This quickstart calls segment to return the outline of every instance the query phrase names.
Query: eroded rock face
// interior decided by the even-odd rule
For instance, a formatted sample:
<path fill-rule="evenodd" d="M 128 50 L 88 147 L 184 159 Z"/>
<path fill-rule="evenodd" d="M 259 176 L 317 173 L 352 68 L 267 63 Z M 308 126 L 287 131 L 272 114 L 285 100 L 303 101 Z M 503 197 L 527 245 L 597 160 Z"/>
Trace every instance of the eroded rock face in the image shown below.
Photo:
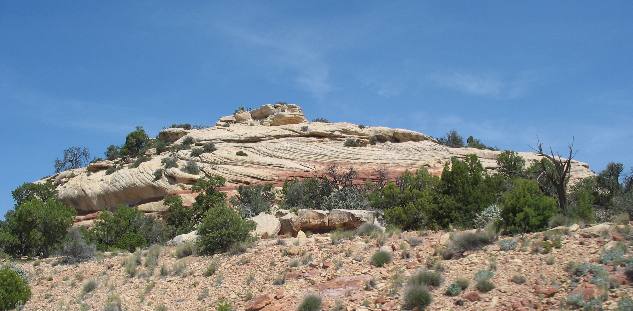
<path fill-rule="evenodd" d="M 112 162 L 95 162 L 89 167 L 62 172 L 47 179 L 54 182 L 63 201 L 76 209 L 82 215 L 122 205 L 137 206 L 144 203 L 160 201 L 167 195 L 178 194 L 189 204 L 195 197 L 191 192 L 191 185 L 199 178 L 206 175 L 218 175 L 227 179 L 226 191 L 232 191 L 242 184 L 272 183 L 280 187 L 287 178 L 312 176 L 322 173 L 331 163 L 343 168 L 353 167 L 358 170 L 358 183 L 378 178 L 377 169 L 384 169 L 388 178 L 395 178 L 406 170 L 413 170 L 423 167 L 436 175 L 440 175 L 444 165 L 454 156 L 462 158 L 470 154 L 477 155 L 485 168 L 493 171 L 496 167 L 496 157 L 500 152 L 470 148 L 450 148 L 436 143 L 431 137 L 415 131 L 382 127 L 360 126 L 349 123 L 307 122 L 300 107 L 289 104 L 268 105 L 251 111 L 240 111 L 229 117 L 224 117 L 218 122 L 219 126 L 201 129 L 172 128 L 161 131 L 159 137 L 172 144 L 180 144 L 189 137 L 195 142 L 193 148 L 211 142 L 215 144 L 216 151 L 192 157 L 191 150 L 180 150 L 174 153 L 179 167 L 166 169 L 161 160 L 171 155 L 169 151 L 158 154 L 148 153 L 151 159 L 135 168 L 119 160 Z M 594 175 L 585 163 L 574 161 L 572 165 L 572 183 L 578 179 Z M 344 147 L 346 139 L 353 139 L 365 142 L 376 142 L 363 147 Z M 193 161 L 201 170 L 200 174 L 190 174 L 183 171 L 188 161 Z M 326 221 L 333 221 L 344 227 L 358 220 L 333 218 Z M 528 163 L 540 159 L 537 154 L 521 152 Z M 290 215 L 286 220 L 280 218 L 282 230 L 292 224 Z M 324 224 L 322 218 L 313 225 L 318 228 Z M 114 164 L 118 170 L 112 172 L 105 171 Z"/>

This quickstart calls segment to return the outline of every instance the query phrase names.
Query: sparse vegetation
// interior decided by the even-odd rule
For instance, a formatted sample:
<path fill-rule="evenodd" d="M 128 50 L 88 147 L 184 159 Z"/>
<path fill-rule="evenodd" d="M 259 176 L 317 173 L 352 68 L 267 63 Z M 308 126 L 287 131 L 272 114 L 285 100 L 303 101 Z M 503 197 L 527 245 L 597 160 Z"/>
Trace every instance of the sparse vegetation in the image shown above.
<path fill-rule="evenodd" d="M 82 294 L 85 295 L 91 292 L 96 289 L 98 284 L 97 283 L 95 280 L 90 280 L 84 284 L 82 288 Z"/>
<path fill-rule="evenodd" d="M 31 290 L 25 278 L 9 267 L 0 267 L 0 310 L 11 310 L 27 302 L 31 296 Z"/>
<path fill-rule="evenodd" d="M 275 201 L 275 195 L 273 191 L 273 184 L 259 184 L 257 185 L 248 186 L 240 185 L 238 188 L 238 192 L 231 200 L 232 205 L 239 210 L 242 217 L 253 217 L 263 212 L 265 213 L 270 212 L 270 210 Z"/>
<path fill-rule="evenodd" d="M 236 154 L 238 156 L 247 156 L 249 155 L 245 152 L 241 150 L 239 151 L 237 151 Z"/>
<path fill-rule="evenodd" d="M 392 255 L 390 252 L 384 251 L 377 251 L 371 258 L 371 264 L 374 266 L 378 267 L 382 267 L 386 264 L 390 263 L 392 260 Z"/>
<path fill-rule="evenodd" d="M 427 306 L 429 306 L 432 301 L 432 297 L 427 288 L 421 285 L 409 285 L 405 290 L 403 306 L 407 309 L 410 310 L 418 309 L 416 310 L 425 310 Z"/>
<path fill-rule="evenodd" d="M 439 287 L 443 281 L 443 279 L 440 273 L 436 271 L 426 270 L 422 270 L 412 275 L 409 279 L 409 285 L 422 286 Z"/>
<path fill-rule="evenodd" d="M 181 258 L 187 257 L 193 255 L 195 251 L 195 246 L 193 242 L 186 242 L 177 246 L 175 252 L 175 257 L 180 259 Z"/>
<path fill-rule="evenodd" d="M 310 294 L 306 296 L 305 296 L 303 300 L 299 306 L 297 310 L 300 311 L 317 311 L 321 310 L 321 308 L 322 300 L 320 296 L 314 294 Z"/>
<path fill-rule="evenodd" d="M 63 243 L 61 251 L 61 255 L 64 256 L 64 261 L 68 263 L 74 263 L 83 261 L 88 260 L 94 257 L 96 250 L 96 245 L 90 242 L 85 236 L 81 229 L 77 228 L 72 228 L 67 234 Z"/>
<path fill-rule="evenodd" d="M 187 173 L 191 174 L 196 175 L 200 174 L 201 171 L 199 167 L 195 161 L 190 160 L 189 162 L 188 160 L 185 166 L 182 170 Z"/>
<path fill-rule="evenodd" d="M 75 169 L 85 166 L 89 163 L 90 159 L 90 153 L 86 147 L 78 147 L 74 146 L 64 150 L 62 159 L 56 159 L 54 163 L 55 172 L 57 173 L 68 170 Z"/>

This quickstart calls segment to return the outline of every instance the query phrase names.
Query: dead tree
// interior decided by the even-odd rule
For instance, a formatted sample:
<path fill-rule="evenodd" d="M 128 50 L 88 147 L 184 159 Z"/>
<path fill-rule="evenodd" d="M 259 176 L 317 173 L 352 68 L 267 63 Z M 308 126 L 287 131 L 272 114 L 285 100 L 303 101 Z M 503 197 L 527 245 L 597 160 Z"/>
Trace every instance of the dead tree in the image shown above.
<path fill-rule="evenodd" d="M 570 179 L 571 165 L 572 160 L 575 155 L 573 138 L 571 143 L 568 147 L 568 154 L 566 158 L 564 158 L 558 153 L 554 153 L 551 147 L 549 149 L 549 153 L 543 152 L 543 144 L 539 141 L 535 152 L 546 159 L 545 161 L 542 160 L 538 162 L 540 167 L 540 173 L 536 180 L 539 181 L 543 179 L 553 186 L 558 198 L 558 205 L 561 211 L 565 212 L 567 208 L 567 185 Z M 547 162 L 551 163 L 550 167 Z"/>

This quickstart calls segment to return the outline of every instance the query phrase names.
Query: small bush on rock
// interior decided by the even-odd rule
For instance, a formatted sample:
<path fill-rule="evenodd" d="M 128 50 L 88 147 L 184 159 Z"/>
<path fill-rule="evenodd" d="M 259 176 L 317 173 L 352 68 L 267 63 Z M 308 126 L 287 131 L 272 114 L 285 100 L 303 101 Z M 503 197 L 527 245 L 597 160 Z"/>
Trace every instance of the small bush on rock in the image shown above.
<path fill-rule="evenodd" d="M 238 156 L 248 156 L 248 154 L 241 150 L 239 151 L 237 151 L 236 154 Z"/>
<path fill-rule="evenodd" d="M 205 143 L 203 146 L 203 151 L 206 153 L 212 153 L 217 150 L 217 149 L 214 143 Z"/>
<path fill-rule="evenodd" d="M 204 150 L 201 148 L 193 148 L 191 151 L 190 156 L 193 157 L 198 157 L 204 153 Z"/>
<path fill-rule="evenodd" d="M 182 170 L 187 173 L 194 175 L 196 175 L 200 174 L 201 171 L 199 167 L 196 162 L 189 160 L 191 161 L 187 161 L 187 163 L 185 167 Z"/>
<path fill-rule="evenodd" d="M 371 264 L 377 267 L 382 267 L 386 264 L 391 262 L 392 260 L 392 256 L 390 252 L 384 251 L 377 251 L 371 258 Z"/>
<path fill-rule="evenodd" d="M 355 209 L 366 210 L 370 209 L 370 203 L 365 194 L 362 190 L 356 187 L 347 187 L 331 193 L 325 200 L 322 205 L 322 209 L 326 210 L 341 209 Z"/>
<path fill-rule="evenodd" d="M 467 251 L 477 250 L 493 242 L 495 238 L 494 234 L 484 231 L 467 232 L 459 232 L 454 234 L 451 238 L 446 249 L 442 250 L 441 256 L 445 259 L 457 258 Z"/>
<path fill-rule="evenodd" d="M 161 162 L 165 167 L 165 169 L 174 168 L 178 168 L 177 159 L 175 156 L 168 156 L 170 157 L 163 158 L 161 161 Z"/>
<path fill-rule="evenodd" d="M 11 310 L 27 302 L 31 296 L 31 291 L 26 280 L 15 271 L 8 267 L 2 267 L 0 270 L 0 310 Z"/>
<path fill-rule="evenodd" d="M 321 310 L 322 299 L 318 295 L 312 294 L 310 294 L 305 297 L 304 298 L 302 302 L 299 306 L 297 310 L 300 311 L 317 311 Z"/>

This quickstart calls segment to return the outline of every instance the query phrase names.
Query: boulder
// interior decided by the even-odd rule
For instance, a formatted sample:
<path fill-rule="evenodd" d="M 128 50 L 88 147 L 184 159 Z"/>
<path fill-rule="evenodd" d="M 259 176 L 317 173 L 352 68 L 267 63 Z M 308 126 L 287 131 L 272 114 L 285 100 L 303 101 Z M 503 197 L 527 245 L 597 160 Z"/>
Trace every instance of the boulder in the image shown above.
<path fill-rule="evenodd" d="M 177 246 L 178 245 L 190 242 L 194 242 L 198 239 L 197 231 L 192 231 L 192 232 L 185 234 L 178 235 L 166 243 L 169 245 Z"/>
<path fill-rule="evenodd" d="M 277 235 L 281 229 L 281 225 L 280 220 L 276 217 L 270 214 L 265 213 L 261 213 L 256 216 L 251 218 L 256 224 L 255 234 L 260 237 L 272 237 Z"/>
<path fill-rule="evenodd" d="M 262 120 L 267 118 L 275 113 L 275 109 L 272 105 L 268 104 L 264 105 L 257 109 L 251 111 L 250 114 L 252 118 L 253 119 L 258 120 Z"/>
<path fill-rule="evenodd" d="M 168 128 L 161 131 L 160 130 L 158 137 L 162 140 L 168 143 L 172 143 L 183 137 L 187 135 L 188 131 L 186 129 L 180 128 Z"/>
<path fill-rule="evenodd" d="M 247 123 L 252 120 L 251 113 L 248 113 L 250 112 L 243 110 L 237 111 L 234 115 L 235 122 L 242 123 Z"/>
<path fill-rule="evenodd" d="M 364 223 L 374 223 L 375 219 L 374 212 L 370 211 L 362 210 L 354 210 L 334 209 L 329 213 L 328 217 L 328 228 L 332 229 L 355 229 Z"/>
<path fill-rule="evenodd" d="M 165 169 L 164 174 L 165 176 L 173 178 L 177 183 L 188 184 L 192 184 L 196 182 L 200 177 L 200 175 L 195 175 L 184 172 L 181 169 L 177 168 L 170 168 L 166 170 Z"/>
<path fill-rule="evenodd" d="M 578 230 L 579 234 L 584 237 L 599 237 L 609 232 L 611 227 L 612 226 L 608 223 L 602 223 L 596 225 Z"/>
<path fill-rule="evenodd" d="M 146 213 L 160 213 L 165 212 L 170 208 L 164 204 L 162 200 L 160 201 L 151 202 L 140 204 L 135 208 L 140 211 Z"/>
<path fill-rule="evenodd" d="M 115 164 L 111 161 L 107 160 L 101 160 L 103 161 L 98 161 L 88 164 L 87 169 L 88 172 L 95 172 L 108 169 L 109 168 L 113 166 Z"/>
<path fill-rule="evenodd" d="M 298 114 L 282 112 L 274 115 L 272 117 L 269 124 L 272 126 L 276 126 L 292 124 L 297 124 L 307 122 L 305 118 L 302 113 Z"/>
<path fill-rule="evenodd" d="M 293 213 L 289 213 L 279 218 L 280 224 L 280 229 L 279 234 L 281 235 L 285 235 L 287 234 L 295 236 L 297 233 L 300 229 L 297 222 L 298 216 Z"/>
<path fill-rule="evenodd" d="M 321 210 L 316 210 L 300 209 L 297 214 L 296 225 L 301 230 L 306 231 L 310 231 L 316 233 L 329 231 L 330 227 L 328 225 L 328 212 Z"/>
<path fill-rule="evenodd" d="M 256 297 L 247 302 L 245 308 L 246 311 L 257 311 L 262 309 L 268 305 L 272 303 L 273 299 L 271 295 L 267 294 L 265 294 Z"/>

